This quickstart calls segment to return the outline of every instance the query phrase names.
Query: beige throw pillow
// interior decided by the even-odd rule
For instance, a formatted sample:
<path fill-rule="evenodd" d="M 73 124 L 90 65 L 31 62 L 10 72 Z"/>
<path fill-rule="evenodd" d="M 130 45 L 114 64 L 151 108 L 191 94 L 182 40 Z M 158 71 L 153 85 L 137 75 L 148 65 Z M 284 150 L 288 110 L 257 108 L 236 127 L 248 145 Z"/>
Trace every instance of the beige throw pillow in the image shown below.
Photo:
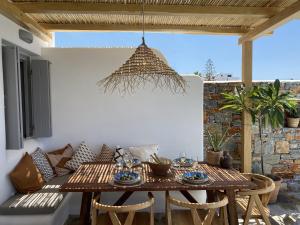
<path fill-rule="evenodd" d="M 154 144 L 150 145 L 146 145 L 134 147 L 129 147 L 128 150 L 134 157 L 142 161 L 147 161 L 149 160 L 151 155 L 155 153 L 158 154 L 158 146 L 157 144 Z"/>

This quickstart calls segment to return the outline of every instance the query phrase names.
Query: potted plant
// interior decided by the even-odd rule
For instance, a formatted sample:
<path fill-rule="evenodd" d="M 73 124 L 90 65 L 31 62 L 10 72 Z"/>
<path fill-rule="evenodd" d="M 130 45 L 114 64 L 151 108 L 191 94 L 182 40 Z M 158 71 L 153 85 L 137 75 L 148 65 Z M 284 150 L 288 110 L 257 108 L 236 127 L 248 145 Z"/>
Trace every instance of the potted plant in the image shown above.
<path fill-rule="evenodd" d="M 298 109 L 297 108 L 297 107 L 292 108 L 288 109 L 287 112 L 287 126 L 291 128 L 297 128 L 299 124 L 300 118 L 300 114 Z"/>
<path fill-rule="evenodd" d="M 219 166 L 220 164 L 220 160 L 223 155 L 223 147 L 229 140 L 232 136 L 228 136 L 228 132 L 229 128 L 226 129 L 225 132 L 223 132 L 217 129 L 212 129 L 212 127 L 206 129 L 206 132 L 208 140 L 209 147 L 207 148 L 206 155 L 206 162 L 211 165 L 215 166 Z"/>
<path fill-rule="evenodd" d="M 263 128 L 268 126 L 272 128 L 272 129 L 284 126 L 284 115 L 285 109 L 290 109 L 296 106 L 296 100 L 289 92 L 283 93 L 280 92 L 280 81 L 277 79 L 274 83 L 263 85 L 254 86 L 249 88 L 242 87 L 240 88 L 236 88 L 234 92 L 228 93 L 222 93 L 225 99 L 225 103 L 221 110 L 228 109 L 241 113 L 242 112 L 246 112 L 250 114 L 252 119 L 253 124 L 257 123 L 259 130 L 261 165 L 261 173 L 265 175 L 264 166 L 264 150 L 263 146 L 264 142 L 263 137 Z M 282 179 L 271 175 L 271 177 L 275 182 L 276 188 L 273 194 L 277 195 L 281 184 Z M 273 200 L 277 198 L 277 196 L 273 196 Z"/>

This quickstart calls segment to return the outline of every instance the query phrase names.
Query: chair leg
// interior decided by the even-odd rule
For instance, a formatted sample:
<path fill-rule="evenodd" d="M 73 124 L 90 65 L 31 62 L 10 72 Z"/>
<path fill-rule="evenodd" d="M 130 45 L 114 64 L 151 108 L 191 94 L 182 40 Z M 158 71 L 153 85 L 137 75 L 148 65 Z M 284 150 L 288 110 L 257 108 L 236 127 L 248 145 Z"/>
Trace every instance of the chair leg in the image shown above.
<path fill-rule="evenodd" d="M 222 217 L 224 221 L 224 225 L 229 225 L 228 220 L 228 218 L 227 207 L 225 206 L 221 208 L 222 216 Z"/>
<path fill-rule="evenodd" d="M 150 225 L 154 225 L 154 209 L 152 205 L 150 208 Z"/>
<path fill-rule="evenodd" d="M 97 210 L 98 209 L 94 208 L 92 210 L 92 225 L 97 225 Z"/>
<path fill-rule="evenodd" d="M 108 212 L 110 219 L 113 225 L 121 225 L 121 223 L 117 216 L 118 215 L 114 212 L 110 211 L 111 212 Z"/>
<path fill-rule="evenodd" d="M 191 209 L 191 213 L 194 225 L 202 225 L 202 221 L 200 217 L 199 216 L 198 211 L 197 213 L 197 209 Z"/>
<path fill-rule="evenodd" d="M 250 218 L 251 216 L 254 203 L 254 196 L 250 196 L 247 208 L 245 217 L 243 225 L 248 225 L 249 223 Z"/>
<path fill-rule="evenodd" d="M 135 215 L 135 211 L 130 211 L 128 215 L 124 224 L 125 225 L 132 225 L 133 220 Z"/>
<path fill-rule="evenodd" d="M 270 221 L 264 210 L 264 208 L 260 199 L 258 195 L 254 196 L 256 204 L 259 210 L 264 221 L 266 225 L 271 225 Z"/>
<path fill-rule="evenodd" d="M 258 221 L 260 220 L 256 218 L 255 220 L 257 225 L 261 225 L 260 221 Z"/>
<path fill-rule="evenodd" d="M 211 225 L 212 223 L 212 221 L 215 215 L 216 211 L 216 209 L 209 209 L 208 213 L 203 222 L 203 225 Z"/>
<path fill-rule="evenodd" d="M 165 193 L 166 196 L 165 197 L 166 210 L 165 211 L 166 215 L 167 225 L 172 225 L 171 210 L 169 200 L 169 193 L 167 190 Z"/>

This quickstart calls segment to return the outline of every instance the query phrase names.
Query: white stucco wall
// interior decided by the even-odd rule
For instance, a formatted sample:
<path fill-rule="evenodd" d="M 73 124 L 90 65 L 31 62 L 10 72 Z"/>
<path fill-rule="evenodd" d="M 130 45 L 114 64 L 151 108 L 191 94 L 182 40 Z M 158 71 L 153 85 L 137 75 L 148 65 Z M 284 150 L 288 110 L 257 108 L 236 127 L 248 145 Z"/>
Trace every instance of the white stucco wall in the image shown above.
<path fill-rule="evenodd" d="M 197 77 L 187 77 L 189 88 L 185 96 L 175 95 L 159 90 L 152 92 L 149 88 L 139 91 L 133 96 L 121 97 L 117 94 L 111 95 L 104 95 L 96 86 L 97 81 L 111 73 L 117 68 L 133 53 L 134 49 L 64 49 L 46 48 L 41 50 L 41 46 L 47 47 L 47 44 L 36 38 L 32 44 L 27 44 L 18 39 L 18 32 L 19 26 L 0 15 L 0 38 L 18 45 L 25 49 L 42 56 L 52 62 L 51 67 L 52 112 L 53 128 L 53 137 L 45 139 L 33 140 L 26 140 L 24 150 L 5 150 L 5 130 L 2 59 L 0 50 L 0 176 L 0 203 L 7 199 L 14 192 L 7 175 L 14 167 L 25 151 L 32 152 L 38 145 L 46 150 L 51 150 L 69 143 L 75 146 L 84 139 L 96 152 L 103 143 L 125 146 L 155 143 L 160 144 L 160 153 L 171 158 L 177 157 L 179 152 L 186 151 L 191 156 L 202 158 L 203 145 L 202 136 L 202 102 L 203 88 L 202 81 Z M 79 201 L 75 206 L 79 206 Z"/>
<path fill-rule="evenodd" d="M 186 95 L 174 95 L 167 91 L 156 90 L 152 91 L 150 87 L 137 91 L 135 95 L 122 97 L 118 94 L 106 95 L 96 86 L 96 82 L 105 77 L 118 68 L 133 53 L 134 49 L 73 49 L 47 48 L 42 50 L 42 57 L 51 61 L 51 81 L 52 103 L 53 137 L 42 141 L 46 151 L 60 147 L 70 143 L 76 146 L 83 140 L 95 151 L 99 151 L 102 144 L 106 143 L 112 146 L 118 145 L 126 147 L 127 146 L 149 144 L 159 144 L 159 153 L 171 158 L 176 158 L 181 151 L 186 151 L 189 156 L 198 157 L 201 161 L 203 154 L 202 128 L 203 122 L 202 114 L 203 108 L 203 83 L 199 77 L 192 76 L 186 77 L 189 86 Z M 162 212 L 164 208 L 164 200 L 163 193 L 155 193 L 156 201 L 155 210 Z M 81 199 L 79 195 L 77 199 L 73 197 L 70 206 L 71 214 L 78 214 Z M 135 193 L 127 203 L 141 201 L 145 193 Z M 104 194 L 103 197 L 111 204 L 118 194 Z M 206 196 L 201 192 L 197 192 L 195 197 L 201 201 Z"/>
<path fill-rule="evenodd" d="M 148 87 L 131 96 L 125 96 L 105 94 L 96 86 L 96 82 L 108 75 L 119 67 L 133 53 L 134 49 L 73 49 L 47 48 L 42 50 L 42 57 L 51 61 L 51 81 L 52 103 L 53 137 L 42 141 L 45 147 L 51 149 L 62 146 L 69 142 L 76 145 L 84 139 L 94 150 L 98 150 L 103 143 L 111 145 L 127 146 L 149 144 L 159 144 L 160 153 L 172 158 L 177 157 L 180 151 L 185 151 L 190 155 L 201 159 L 203 150 L 202 133 L 202 105 L 203 85 L 201 79 L 195 76 L 186 77 L 189 87 L 185 95 L 174 95 L 167 91 L 157 90 L 153 91 Z"/>
<path fill-rule="evenodd" d="M 4 101 L 3 80 L 2 57 L 2 49 L 0 52 L 0 204 L 4 201 L 11 195 L 15 192 L 11 185 L 7 175 L 14 167 L 26 150 L 27 151 L 32 152 L 35 148 L 42 144 L 37 140 L 31 140 L 25 141 L 23 150 L 6 150 L 5 137 L 5 129 L 4 106 Z M 48 46 L 48 43 L 44 42 L 39 39 L 35 37 L 32 44 L 28 44 L 20 40 L 18 36 L 18 29 L 22 28 L 16 24 L 0 14 L 0 41 L 5 40 L 15 44 L 36 54 L 40 55 L 42 46 L 44 47 Z"/>

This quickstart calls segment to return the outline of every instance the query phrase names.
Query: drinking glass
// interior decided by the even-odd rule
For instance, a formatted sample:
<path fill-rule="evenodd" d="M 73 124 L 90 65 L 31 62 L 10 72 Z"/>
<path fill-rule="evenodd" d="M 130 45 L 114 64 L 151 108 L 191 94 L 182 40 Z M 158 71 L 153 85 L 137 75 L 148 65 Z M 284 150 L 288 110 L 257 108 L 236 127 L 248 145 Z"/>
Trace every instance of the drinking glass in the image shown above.
<path fill-rule="evenodd" d="M 184 152 L 180 152 L 179 156 L 180 160 L 181 163 L 185 163 L 186 157 L 186 153 Z"/>
<path fill-rule="evenodd" d="M 127 168 L 128 166 L 129 171 L 132 172 L 133 163 L 133 159 L 131 155 L 127 154 L 126 154 L 124 158 L 124 161 L 126 165 Z"/>
<path fill-rule="evenodd" d="M 198 163 L 198 157 L 196 157 L 192 156 L 191 159 L 193 163 L 192 167 L 195 168 L 197 167 Z"/>
<path fill-rule="evenodd" d="M 118 162 L 116 162 L 116 168 L 117 172 L 119 172 L 123 170 L 124 164 L 123 160 L 122 160 Z"/>

